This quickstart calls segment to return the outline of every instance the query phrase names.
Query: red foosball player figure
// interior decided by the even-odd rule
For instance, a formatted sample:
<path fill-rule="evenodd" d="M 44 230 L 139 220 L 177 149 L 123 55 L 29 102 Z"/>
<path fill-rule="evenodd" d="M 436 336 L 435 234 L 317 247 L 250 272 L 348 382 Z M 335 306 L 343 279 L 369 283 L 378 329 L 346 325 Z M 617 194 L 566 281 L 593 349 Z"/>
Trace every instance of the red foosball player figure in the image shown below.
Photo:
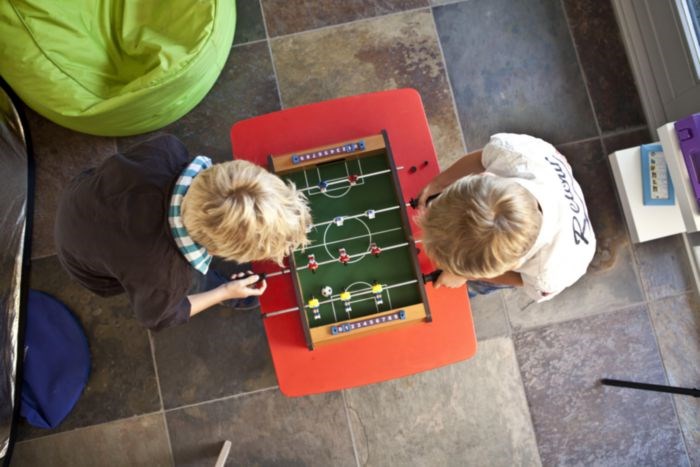
<path fill-rule="evenodd" d="M 348 176 L 348 180 L 350 185 L 354 185 L 357 183 L 358 179 L 358 175 L 352 174 Z"/>
<path fill-rule="evenodd" d="M 371 255 L 376 256 L 374 257 L 379 257 L 379 254 L 380 256 L 382 250 L 381 249 L 375 242 L 371 243 L 370 250 Z"/>
<path fill-rule="evenodd" d="M 314 254 L 310 254 L 309 256 L 308 254 L 308 269 L 313 273 L 315 273 L 319 266 L 316 260 L 315 261 L 315 256 Z"/>
<path fill-rule="evenodd" d="M 339 260 L 343 265 L 347 265 L 350 260 L 350 256 L 347 253 L 345 248 L 340 248 L 339 251 Z"/>

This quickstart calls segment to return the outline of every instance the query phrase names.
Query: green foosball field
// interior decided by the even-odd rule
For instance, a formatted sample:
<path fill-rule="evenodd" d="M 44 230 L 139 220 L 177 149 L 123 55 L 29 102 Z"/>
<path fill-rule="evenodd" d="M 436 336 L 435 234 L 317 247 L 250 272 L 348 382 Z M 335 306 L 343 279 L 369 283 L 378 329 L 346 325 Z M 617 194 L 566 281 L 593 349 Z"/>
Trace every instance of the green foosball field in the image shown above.
<path fill-rule="evenodd" d="M 309 199 L 314 225 L 308 233 L 310 243 L 305 249 L 296 251 L 289 259 L 297 300 L 309 349 L 318 345 L 394 328 L 411 323 L 430 321 L 430 313 L 417 260 L 417 251 L 408 226 L 406 207 L 400 192 L 398 170 L 393 161 L 387 135 L 383 133 L 323 147 L 270 157 L 270 168 L 284 179 L 292 181 Z"/>

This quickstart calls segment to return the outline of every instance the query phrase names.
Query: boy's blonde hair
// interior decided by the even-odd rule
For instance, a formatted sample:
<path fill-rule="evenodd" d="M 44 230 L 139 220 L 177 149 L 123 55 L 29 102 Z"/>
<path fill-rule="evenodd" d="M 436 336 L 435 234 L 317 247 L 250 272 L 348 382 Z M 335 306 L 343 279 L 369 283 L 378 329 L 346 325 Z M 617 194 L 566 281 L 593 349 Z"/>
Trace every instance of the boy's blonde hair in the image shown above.
<path fill-rule="evenodd" d="M 516 181 L 496 176 L 480 175 L 469 175 L 458 180 L 442 192 L 417 219 L 422 231 L 424 248 L 429 257 L 440 267 L 451 273 L 470 279 L 483 279 L 496 277 L 517 267 L 524 256 L 533 247 L 541 226 L 541 216 L 536 198 Z"/>
<path fill-rule="evenodd" d="M 278 177 L 261 167 L 247 161 L 237 160 L 214 165 L 198 174 L 185 194 L 182 204 L 182 217 L 184 225 L 192 239 L 204 247 L 210 254 L 241 263 L 250 261 L 271 259 L 281 265 L 284 256 L 289 254 L 295 249 L 308 243 L 306 232 L 311 220 L 306 198 L 291 182 L 287 185 Z"/>

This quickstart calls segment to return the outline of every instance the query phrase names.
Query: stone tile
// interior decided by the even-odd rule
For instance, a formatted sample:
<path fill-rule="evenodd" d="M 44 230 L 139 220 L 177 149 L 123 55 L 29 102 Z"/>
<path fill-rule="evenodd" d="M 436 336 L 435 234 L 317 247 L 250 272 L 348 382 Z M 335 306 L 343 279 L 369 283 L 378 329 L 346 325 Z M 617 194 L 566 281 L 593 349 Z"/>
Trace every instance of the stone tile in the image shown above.
<path fill-rule="evenodd" d="M 16 444 L 11 465 L 27 467 L 57 467 L 70 466 L 74 467 L 113 466 L 147 467 L 170 466 L 172 462 L 163 415 L 155 414 L 85 428 Z"/>
<path fill-rule="evenodd" d="M 237 45 L 266 38 L 265 27 L 261 9 L 260 0 L 237 0 L 236 4 L 237 16 L 237 21 L 235 34 L 233 44 Z"/>
<path fill-rule="evenodd" d="M 629 248 L 625 246 L 618 254 L 614 266 L 604 271 L 595 271 L 591 270 L 574 284 L 549 301 L 536 303 L 520 289 L 506 290 L 502 292 L 513 331 L 532 328 L 611 311 L 630 304 L 644 302 L 644 297 L 640 288 L 632 265 L 634 261 Z"/>
<path fill-rule="evenodd" d="M 261 0 L 270 37 L 278 36 L 347 22 L 417 8 L 428 6 L 430 0 L 345 0 L 341 1 L 333 0 Z"/>
<path fill-rule="evenodd" d="M 19 438 L 25 439 L 143 414 L 161 410 L 154 367 L 147 330 L 133 317 L 133 313 L 125 295 L 107 298 L 98 297 L 70 279 L 62 269 L 57 258 L 53 257 L 32 261 L 29 287 L 48 293 L 65 304 L 79 319 L 86 333 L 90 347 L 92 361 L 91 372 L 87 386 L 73 410 L 56 430 L 52 431 L 34 428 L 23 421 L 19 426 Z"/>
<path fill-rule="evenodd" d="M 634 308 L 516 334 L 514 340 L 543 465 L 689 465 L 675 412 L 669 394 L 602 386 L 599 382 L 603 377 L 666 384 L 664 373 L 649 318 L 643 305 Z"/>
<path fill-rule="evenodd" d="M 693 290 L 693 278 L 691 266 L 686 255 L 682 237 L 678 235 L 670 237 L 664 238 L 634 245 L 635 253 L 642 283 L 646 291 L 649 301 Z"/>
<path fill-rule="evenodd" d="M 95 166 L 117 151 L 114 138 L 99 137 L 76 132 L 57 125 L 27 108 L 26 112 L 33 148 L 35 167 L 35 188 L 34 211 L 31 252 L 32 259 L 54 255 L 55 251 L 53 232 L 57 207 L 63 190 L 67 183 L 85 169 Z"/>
<path fill-rule="evenodd" d="M 277 384 L 259 310 L 242 312 L 217 306 L 196 316 L 187 325 L 168 328 L 153 334 L 156 359 L 164 406 L 171 408 L 270 387 Z"/>
<path fill-rule="evenodd" d="M 280 106 L 267 43 L 258 42 L 234 47 L 222 72 L 212 89 L 196 107 L 182 118 L 159 131 L 175 134 L 185 143 L 192 155 L 201 154 L 209 155 L 216 161 L 224 161 L 231 160 L 232 156 L 230 137 L 230 128 L 236 121 L 278 110 Z M 118 143 L 120 150 L 149 138 L 153 134 L 145 134 L 134 137 L 119 138 Z"/>
<path fill-rule="evenodd" d="M 651 316 L 670 385 L 694 388 L 700 387 L 700 302 L 694 294 L 688 294 L 650 303 Z M 684 436 L 691 465 L 700 465 L 700 399 L 678 395 L 673 395 Z"/>
<path fill-rule="evenodd" d="M 514 2 L 507 0 L 472 0 L 434 8 L 435 19 L 447 66 L 467 147 L 471 150 L 481 148 L 493 133 L 508 132 L 532 134 L 556 144 L 574 141 L 596 135 L 597 131 L 561 3 L 552 1 Z"/>
<path fill-rule="evenodd" d="M 596 237 L 597 247 L 590 270 L 596 272 L 607 270 L 614 266 L 618 256 L 618 251 L 630 244 L 629 240 L 617 198 L 611 171 L 599 140 L 561 146 L 559 149 L 567 158 L 572 168 L 575 177 L 579 183 L 583 192 L 591 222 Z"/>
<path fill-rule="evenodd" d="M 275 389 L 254 394 L 166 412 L 176 466 L 213 466 L 225 439 L 233 442 L 227 465 L 356 466 L 349 427 L 341 393 L 331 393 L 301 398 L 286 398 Z"/>
<path fill-rule="evenodd" d="M 655 133 L 653 138 L 647 128 L 644 128 L 627 132 L 603 137 L 604 154 L 607 156 L 613 152 L 620 150 L 658 141 L 658 137 Z"/>
<path fill-rule="evenodd" d="M 499 336 L 506 336 L 510 335 L 510 327 L 506 313 L 503 295 L 500 291 L 485 295 L 480 295 L 470 300 L 471 309 L 478 341 Z"/>
<path fill-rule="evenodd" d="M 511 339 L 495 338 L 480 343 L 478 353 L 471 360 L 405 378 L 346 391 L 346 398 L 361 465 L 438 465 L 442 466 L 483 465 L 494 466 L 541 465 Z"/>
<path fill-rule="evenodd" d="M 629 239 L 614 190 L 612 178 L 599 141 L 595 140 L 562 146 L 558 149 L 566 156 L 583 191 L 597 244 L 596 253 L 586 275 L 575 284 L 550 301 L 536 304 L 520 290 L 503 291 L 511 324 L 514 329 L 523 329 L 576 318 L 614 309 L 644 301 L 644 296 L 637 277 Z"/>
<path fill-rule="evenodd" d="M 611 2 L 604 2 L 593 0 L 565 0 L 563 3 L 589 91 L 599 126 L 603 132 L 646 124 L 643 111 L 624 47 Z"/>
<path fill-rule="evenodd" d="M 422 97 L 434 142 L 443 168 L 463 154 L 463 147 L 430 10 L 424 10 L 389 16 L 324 30 L 272 40 L 271 44 L 284 107 L 290 107 L 345 96 L 390 89 L 410 87 L 417 89 Z"/>

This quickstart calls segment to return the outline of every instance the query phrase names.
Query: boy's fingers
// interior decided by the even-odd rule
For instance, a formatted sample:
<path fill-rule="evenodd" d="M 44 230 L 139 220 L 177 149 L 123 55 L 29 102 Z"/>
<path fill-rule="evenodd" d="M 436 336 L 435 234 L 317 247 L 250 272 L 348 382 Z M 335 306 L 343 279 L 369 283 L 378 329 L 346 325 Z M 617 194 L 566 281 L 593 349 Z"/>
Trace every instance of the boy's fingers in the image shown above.
<path fill-rule="evenodd" d="M 267 284 L 266 280 L 263 279 L 261 285 L 257 290 L 259 290 L 261 295 L 267 288 Z"/>
<path fill-rule="evenodd" d="M 259 280 L 259 276 L 255 274 L 250 276 L 249 276 L 239 280 L 240 284 L 244 286 L 252 285 L 253 284 Z"/>
<path fill-rule="evenodd" d="M 264 290 L 257 288 L 248 288 L 247 291 L 247 295 L 250 296 L 261 296 L 264 291 Z"/>

